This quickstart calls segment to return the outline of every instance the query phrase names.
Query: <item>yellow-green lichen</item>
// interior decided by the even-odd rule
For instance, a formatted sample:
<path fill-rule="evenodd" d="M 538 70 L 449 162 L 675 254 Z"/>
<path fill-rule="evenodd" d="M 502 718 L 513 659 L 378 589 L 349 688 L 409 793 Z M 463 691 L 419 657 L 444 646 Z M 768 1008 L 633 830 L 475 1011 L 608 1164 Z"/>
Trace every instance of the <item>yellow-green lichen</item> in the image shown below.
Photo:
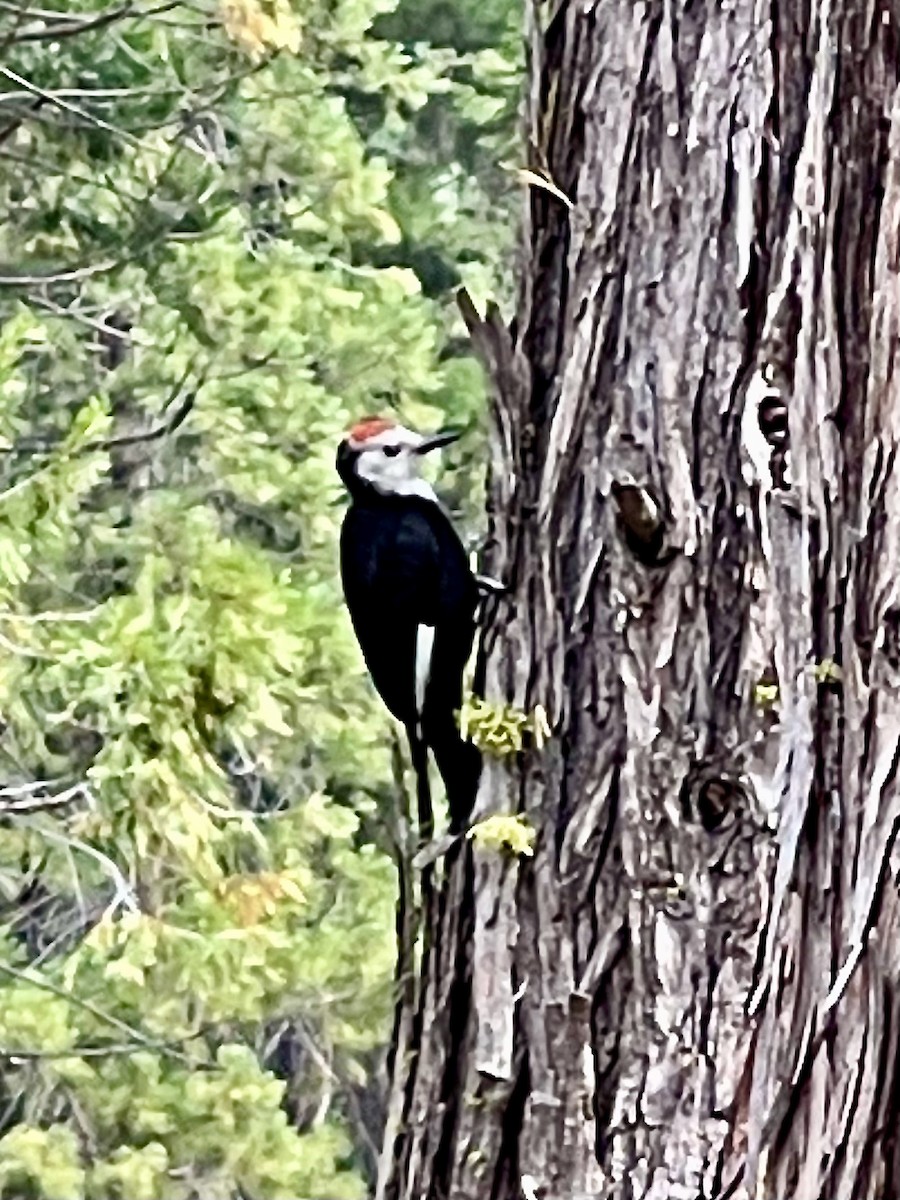
<path fill-rule="evenodd" d="M 519 752 L 524 748 L 526 736 L 530 736 L 532 743 L 538 750 L 542 749 L 551 734 L 545 710 L 539 704 L 529 714 L 509 704 L 494 704 L 477 697 L 470 697 L 464 704 L 459 715 L 459 725 L 463 737 L 473 742 L 483 753 L 502 759 Z"/>
<path fill-rule="evenodd" d="M 813 670 L 814 677 L 818 683 L 837 682 L 842 680 L 842 671 L 839 665 L 831 658 L 827 658 L 814 665 Z"/>
<path fill-rule="evenodd" d="M 774 708 L 778 700 L 779 694 L 779 689 L 777 684 L 757 683 L 754 688 L 754 700 L 757 706 L 762 709 L 770 709 Z"/>
<path fill-rule="evenodd" d="M 514 855 L 533 856 L 536 831 L 524 816 L 517 814 L 494 814 L 475 824 L 468 831 L 467 837 L 474 839 L 476 845 L 483 849 L 498 851 L 504 850 Z"/>

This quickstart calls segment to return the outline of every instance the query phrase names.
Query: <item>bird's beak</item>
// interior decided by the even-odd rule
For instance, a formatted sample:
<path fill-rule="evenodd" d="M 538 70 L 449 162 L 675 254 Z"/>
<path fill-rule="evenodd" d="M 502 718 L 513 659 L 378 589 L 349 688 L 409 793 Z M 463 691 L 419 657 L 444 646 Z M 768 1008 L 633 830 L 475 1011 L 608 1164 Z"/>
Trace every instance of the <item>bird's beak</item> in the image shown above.
<path fill-rule="evenodd" d="M 424 454 L 447 445 L 457 440 L 461 437 L 461 431 L 448 429 L 431 436 L 423 439 L 416 449 L 416 454 Z"/>

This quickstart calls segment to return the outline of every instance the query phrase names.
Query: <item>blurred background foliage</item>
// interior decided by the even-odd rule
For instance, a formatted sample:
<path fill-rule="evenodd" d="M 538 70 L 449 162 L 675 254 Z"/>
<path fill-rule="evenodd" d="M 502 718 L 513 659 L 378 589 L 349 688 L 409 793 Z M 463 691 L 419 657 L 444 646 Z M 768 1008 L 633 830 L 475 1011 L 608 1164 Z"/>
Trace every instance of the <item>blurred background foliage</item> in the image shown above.
<path fill-rule="evenodd" d="M 335 548 L 343 501 L 332 463 L 337 442 L 352 418 L 392 408 L 413 426 L 465 425 L 471 434 L 451 458 L 445 494 L 478 548 L 484 387 L 455 311 L 454 290 L 464 283 L 477 300 L 507 292 L 517 190 L 504 164 L 514 157 L 520 46 L 516 0 L 87 0 L 50 7 L 0 2 L 0 929 L 0 1196 L 24 1200 L 361 1198 L 371 1184 L 380 1138 L 384 1056 L 393 1005 L 395 871 L 391 847 L 403 837 L 388 718 L 373 696 L 341 602 Z"/>

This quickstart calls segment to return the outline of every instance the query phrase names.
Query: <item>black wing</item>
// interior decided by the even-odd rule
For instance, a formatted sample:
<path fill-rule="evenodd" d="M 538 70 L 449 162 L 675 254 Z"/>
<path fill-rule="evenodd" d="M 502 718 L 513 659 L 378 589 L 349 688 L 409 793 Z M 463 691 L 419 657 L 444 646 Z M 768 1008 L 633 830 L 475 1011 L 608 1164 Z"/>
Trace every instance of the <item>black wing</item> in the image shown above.
<path fill-rule="evenodd" d="M 407 499 L 403 502 L 351 506 L 341 532 L 341 570 L 347 606 L 374 684 L 392 713 L 407 725 L 415 719 L 415 658 L 418 625 L 435 627 L 433 662 L 437 672 L 432 685 L 455 694 L 473 641 L 476 590 L 463 547 L 444 512 L 426 500 L 418 503 Z"/>

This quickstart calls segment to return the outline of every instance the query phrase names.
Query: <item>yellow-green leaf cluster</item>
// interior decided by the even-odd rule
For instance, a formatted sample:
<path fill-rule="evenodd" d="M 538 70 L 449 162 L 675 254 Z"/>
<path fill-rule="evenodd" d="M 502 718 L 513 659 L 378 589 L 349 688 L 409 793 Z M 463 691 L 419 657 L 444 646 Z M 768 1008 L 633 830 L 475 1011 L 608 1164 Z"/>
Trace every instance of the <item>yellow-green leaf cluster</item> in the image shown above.
<path fill-rule="evenodd" d="M 497 851 L 505 851 L 515 856 L 533 856 L 536 836 L 536 830 L 522 814 L 493 814 L 475 824 L 469 830 L 467 836 L 475 841 L 476 845 L 483 849 Z"/>
<path fill-rule="evenodd" d="M 502 760 L 526 748 L 526 739 L 540 751 L 551 733 L 544 710 L 539 705 L 530 713 L 526 713 L 509 704 L 495 704 L 474 696 L 467 699 L 460 713 L 459 723 L 462 736 L 469 739 L 485 753 Z"/>

